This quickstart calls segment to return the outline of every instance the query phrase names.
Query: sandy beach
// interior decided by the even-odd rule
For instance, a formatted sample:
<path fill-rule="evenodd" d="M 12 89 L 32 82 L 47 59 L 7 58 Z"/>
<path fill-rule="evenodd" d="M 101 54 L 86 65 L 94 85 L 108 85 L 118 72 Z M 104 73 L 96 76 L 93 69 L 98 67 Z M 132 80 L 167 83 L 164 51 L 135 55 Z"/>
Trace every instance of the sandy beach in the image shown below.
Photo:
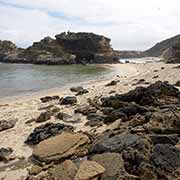
<path fill-rule="evenodd" d="M 80 115 L 74 115 L 74 110 L 79 106 L 87 103 L 88 98 L 94 99 L 97 95 L 99 97 L 108 96 L 116 94 L 124 93 L 138 86 L 146 86 L 159 80 L 163 81 L 167 81 L 172 84 L 178 81 L 180 76 L 180 68 L 174 68 L 180 64 L 165 64 L 162 62 L 150 62 L 148 63 L 140 63 L 138 64 L 134 63 L 105 65 L 109 68 L 113 68 L 114 74 L 108 78 L 99 81 L 93 80 L 95 81 L 88 82 L 81 84 L 77 84 L 82 86 L 90 92 L 88 93 L 77 97 L 78 101 L 77 105 L 71 106 L 63 106 L 58 104 L 58 101 L 53 101 L 47 104 L 45 103 L 41 103 L 40 98 L 46 96 L 50 96 L 57 95 L 61 97 L 76 95 L 72 92 L 66 87 L 59 89 L 54 89 L 37 93 L 31 94 L 24 96 L 11 97 L 5 98 L 0 100 L 0 120 L 8 120 L 6 121 L 16 120 L 16 124 L 14 128 L 0 132 L 0 141 L 1 147 L 11 147 L 13 150 L 13 155 L 16 157 L 15 160 L 7 164 L 1 163 L 0 166 L 0 179 L 5 180 L 14 180 L 19 178 L 23 175 L 27 175 L 27 167 L 32 165 L 25 165 L 24 168 L 21 164 L 18 169 L 16 162 L 18 158 L 27 160 L 32 153 L 32 148 L 24 144 L 24 142 L 32 131 L 36 127 L 44 123 L 34 123 L 26 124 L 26 122 L 34 118 L 37 118 L 46 106 L 50 104 L 60 108 L 61 111 L 67 113 L 72 116 L 76 116 L 75 118 L 80 120 L 76 122 L 65 122 L 58 120 L 53 117 L 47 122 L 59 122 L 74 126 L 76 129 L 76 131 L 94 131 L 94 129 L 83 125 L 87 121 L 85 117 Z M 104 86 L 108 83 L 113 80 L 119 80 L 118 84 L 114 86 Z M 144 79 L 146 83 L 140 84 L 136 84 L 140 79 Z M 106 127 L 104 126 L 99 128 L 99 131 L 103 131 Z"/>

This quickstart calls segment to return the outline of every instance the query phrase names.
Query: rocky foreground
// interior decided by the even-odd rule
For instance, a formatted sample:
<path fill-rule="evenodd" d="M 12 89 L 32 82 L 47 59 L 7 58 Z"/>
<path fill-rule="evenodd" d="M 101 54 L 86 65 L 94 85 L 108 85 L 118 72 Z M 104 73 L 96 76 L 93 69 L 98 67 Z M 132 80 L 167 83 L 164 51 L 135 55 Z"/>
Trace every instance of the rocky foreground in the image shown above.
<path fill-rule="evenodd" d="M 117 63 L 119 59 L 119 54 L 111 48 L 110 42 L 109 38 L 91 33 L 75 33 L 71 32 L 65 33 L 65 32 L 55 36 L 55 39 L 50 37 L 46 37 L 39 42 L 36 42 L 31 46 L 25 49 L 20 49 L 14 44 L 10 41 L 0 41 L 0 61 L 7 63 L 20 63 L 41 64 L 53 65 L 70 64 L 76 64 L 99 63 Z"/>
<path fill-rule="evenodd" d="M 180 174 L 180 90 L 179 92 L 180 83 L 178 79 L 180 74 L 180 65 L 167 65 L 160 63 L 150 63 L 148 64 L 134 64 L 121 65 L 137 70 L 132 76 L 125 77 L 117 75 L 113 80 L 104 81 L 84 88 L 80 86 L 70 88 L 66 95 L 62 96 L 57 95 L 43 96 L 39 100 L 31 101 L 17 102 L 13 105 L 9 104 L 1 104 L 0 126 L 1 144 L 3 145 L 0 149 L 0 175 L 1 179 L 46 180 L 179 180 Z M 23 109 L 26 104 L 27 109 Z"/>

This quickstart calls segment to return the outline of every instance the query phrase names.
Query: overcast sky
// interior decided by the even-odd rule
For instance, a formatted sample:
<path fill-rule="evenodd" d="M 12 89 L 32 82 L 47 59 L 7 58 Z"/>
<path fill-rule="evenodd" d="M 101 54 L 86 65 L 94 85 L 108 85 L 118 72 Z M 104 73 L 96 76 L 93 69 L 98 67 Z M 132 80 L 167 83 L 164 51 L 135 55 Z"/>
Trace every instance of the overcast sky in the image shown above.
<path fill-rule="evenodd" d="M 0 39 L 2 40 L 6 39 L 11 40 L 19 46 L 24 47 L 30 45 L 33 41 L 37 41 L 46 36 L 53 36 L 61 32 L 71 30 L 69 31 L 82 32 L 92 32 L 104 35 L 110 37 L 112 40 L 111 45 L 112 43 L 113 48 L 123 50 L 143 50 L 149 48 L 157 42 L 175 35 L 180 34 L 180 0 L 0 0 Z"/>

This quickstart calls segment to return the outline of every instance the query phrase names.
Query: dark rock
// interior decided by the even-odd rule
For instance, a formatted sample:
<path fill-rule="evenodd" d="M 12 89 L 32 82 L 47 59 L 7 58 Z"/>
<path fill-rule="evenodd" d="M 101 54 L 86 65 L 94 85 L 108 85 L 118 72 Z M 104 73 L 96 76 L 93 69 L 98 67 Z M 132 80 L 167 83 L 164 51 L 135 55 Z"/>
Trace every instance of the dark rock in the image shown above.
<path fill-rule="evenodd" d="M 175 170 L 176 168 L 180 167 L 180 151 L 173 146 L 169 144 L 159 144 L 155 145 L 151 159 L 153 163 L 158 169 L 163 170 L 166 172 L 171 172 Z"/>
<path fill-rule="evenodd" d="M 102 111 L 104 115 L 108 115 L 115 109 L 111 107 L 104 107 L 106 108 L 102 108 L 101 111 Z"/>
<path fill-rule="evenodd" d="M 45 111 L 47 112 L 42 112 L 36 120 L 37 123 L 39 123 L 47 121 L 51 119 L 51 116 L 53 114 L 49 111 Z"/>
<path fill-rule="evenodd" d="M 151 78 L 155 79 L 159 77 L 159 75 L 155 75 L 157 76 L 154 76 Z"/>
<path fill-rule="evenodd" d="M 141 180 L 158 180 L 158 178 L 156 174 L 154 166 L 151 165 L 147 163 L 144 162 L 140 164 L 138 168 L 138 174 Z"/>
<path fill-rule="evenodd" d="M 112 111 L 106 118 L 105 122 L 112 122 L 118 119 L 122 119 L 123 121 L 127 121 L 130 116 L 138 114 L 142 114 L 142 115 L 147 112 L 147 109 L 145 107 L 137 105 L 138 104 L 130 104 L 126 107 L 125 107 L 118 109 Z"/>
<path fill-rule="evenodd" d="M 180 81 L 178 81 L 175 83 L 176 84 L 174 85 L 179 87 L 180 85 Z"/>
<path fill-rule="evenodd" d="M 98 126 L 103 124 L 104 116 L 94 113 L 91 113 L 87 115 L 87 119 L 90 120 L 84 125 L 93 127 L 95 126 Z"/>
<path fill-rule="evenodd" d="M 114 135 L 110 133 L 106 133 L 101 135 L 92 143 L 90 150 L 91 153 L 98 153 L 111 152 L 115 152 L 120 153 L 128 148 L 133 148 L 145 153 L 147 151 L 149 151 L 150 147 L 150 143 L 147 139 L 143 139 L 143 138 L 137 135 L 128 133 L 116 134 Z"/>
<path fill-rule="evenodd" d="M 179 140 L 179 138 L 178 134 L 164 135 L 160 135 L 153 134 L 149 135 L 149 136 L 152 141 L 154 145 L 159 144 L 169 144 L 176 145 Z"/>
<path fill-rule="evenodd" d="M 145 81 L 145 79 L 141 79 L 135 84 L 143 84 Z"/>
<path fill-rule="evenodd" d="M 157 126 L 158 124 L 160 129 L 163 125 L 164 128 L 173 129 L 180 129 L 179 119 L 180 115 L 180 114 L 179 110 L 174 110 L 170 108 L 171 109 L 167 108 L 169 109 L 163 109 L 156 112 L 151 112 L 150 114 L 150 112 L 145 114 L 145 119 L 150 122 L 149 123 L 153 128 L 157 128 L 159 127 Z"/>
<path fill-rule="evenodd" d="M 91 113 L 87 115 L 87 119 L 91 121 L 103 121 L 104 120 L 104 116 L 94 113 Z"/>
<path fill-rule="evenodd" d="M 77 98 L 73 96 L 68 96 L 64 98 L 61 98 L 60 101 L 60 105 L 73 105 L 77 103 Z"/>
<path fill-rule="evenodd" d="M 136 150 L 132 149 L 128 149 L 124 151 L 122 155 L 123 157 L 124 162 L 124 166 L 127 172 L 134 175 L 138 175 L 138 171 L 139 167 L 141 164 L 142 163 L 145 161 L 145 158 L 144 154 L 141 153 Z"/>
<path fill-rule="evenodd" d="M 138 114 L 136 114 L 136 115 L 131 118 L 130 117 L 130 121 L 128 125 L 129 126 L 136 127 L 137 126 L 141 126 L 148 122 L 149 120 L 145 118 L 145 116 Z"/>
<path fill-rule="evenodd" d="M 35 128 L 31 134 L 30 134 L 25 142 L 26 144 L 33 145 L 37 144 L 42 141 L 53 136 L 60 134 L 65 131 L 72 131 L 74 127 L 58 123 L 54 124 L 52 123 L 48 123 L 46 124 L 45 124 Z"/>
<path fill-rule="evenodd" d="M 96 113 L 97 111 L 98 110 L 94 107 L 90 105 L 86 105 L 81 107 L 80 107 L 74 110 L 76 111 L 73 112 L 82 114 L 84 115 L 87 115 L 91 113 Z"/>
<path fill-rule="evenodd" d="M 66 113 L 61 112 L 59 113 L 58 113 L 56 117 L 61 120 L 66 120 L 70 118 L 72 118 L 72 116 L 71 116 Z"/>
<path fill-rule="evenodd" d="M 118 119 L 121 119 L 123 121 L 127 121 L 128 119 L 127 115 L 121 111 L 117 110 L 113 110 L 109 115 L 105 117 L 104 122 L 105 123 L 109 123 L 113 122 Z"/>
<path fill-rule="evenodd" d="M 102 103 L 102 106 L 105 107 L 111 107 L 116 109 L 124 107 L 125 107 L 129 104 L 127 102 L 121 101 L 117 98 L 117 95 L 113 96 L 107 97 L 101 99 Z"/>
<path fill-rule="evenodd" d="M 44 97 L 40 98 L 40 100 L 43 102 L 41 103 L 45 103 L 53 100 L 59 100 L 60 97 L 58 96 L 48 96 Z"/>
<path fill-rule="evenodd" d="M 179 102 L 179 98 L 180 94 L 179 90 L 172 85 L 171 85 L 166 82 L 163 82 L 159 81 L 147 87 L 137 87 L 136 89 L 132 90 L 125 94 L 112 96 L 108 98 L 102 98 L 102 105 L 105 106 L 109 106 L 113 107 L 112 105 L 115 101 L 117 105 L 120 101 L 120 104 L 122 101 L 127 102 L 136 102 L 137 104 L 144 105 L 154 105 L 154 106 L 166 104 L 171 104 Z"/>
<path fill-rule="evenodd" d="M 90 92 L 86 89 L 82 89 L 84 90 L 80 90 L 76 95 L 77 96 L 89 93 Z"/>
<path fill-rule="evenodd" d="M 12 148 L 0 148 L 0 161 L 6 161 L 8 156 L 12 154 L 13 150 Z"/>
<path fill-rule="evenodd" d="M 11 120 L 7 121 L 5 120 L 1 120 L 0 123 L 0 132 L 5 130 L 10 129 L 14 127 L 16 123 L 16 120 Z"/>
<path fill-rule="evenodd" d="M 105 85 L 107 86 L 113 86 L 118 85 L 116 84 L 120 81 L 118 80 L 114 80 L 109 83 Z"/>
<path fill-rule="evenodd" d="M 80 86 L 76 86 L 78 87 L 73 87 L 69 89 L 73 92 L 78 92 L 82 90 L 84 90 L 84 88 Z"/>

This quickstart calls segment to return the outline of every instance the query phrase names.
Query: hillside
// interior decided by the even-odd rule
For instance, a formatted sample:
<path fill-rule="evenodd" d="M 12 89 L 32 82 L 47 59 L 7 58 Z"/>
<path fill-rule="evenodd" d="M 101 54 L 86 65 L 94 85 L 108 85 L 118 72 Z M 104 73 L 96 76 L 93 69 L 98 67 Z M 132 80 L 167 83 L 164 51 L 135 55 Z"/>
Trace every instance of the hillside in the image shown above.
<path fill-rule="evenodd" d="M 156 45 L 149 49 L 143 52 L 143 56 L 161 57 L 163 57 L 164 58 L 166 62 L 171 63 L 179 63 L 180 61 L 180 57 L 178 53 L 177 53 L 180 49 L 179 43 L 180 41 L 180 35 L 176 35 L 178 36 L 175 36 L 171 38 L 165 40 L 156 44 Z"/>

